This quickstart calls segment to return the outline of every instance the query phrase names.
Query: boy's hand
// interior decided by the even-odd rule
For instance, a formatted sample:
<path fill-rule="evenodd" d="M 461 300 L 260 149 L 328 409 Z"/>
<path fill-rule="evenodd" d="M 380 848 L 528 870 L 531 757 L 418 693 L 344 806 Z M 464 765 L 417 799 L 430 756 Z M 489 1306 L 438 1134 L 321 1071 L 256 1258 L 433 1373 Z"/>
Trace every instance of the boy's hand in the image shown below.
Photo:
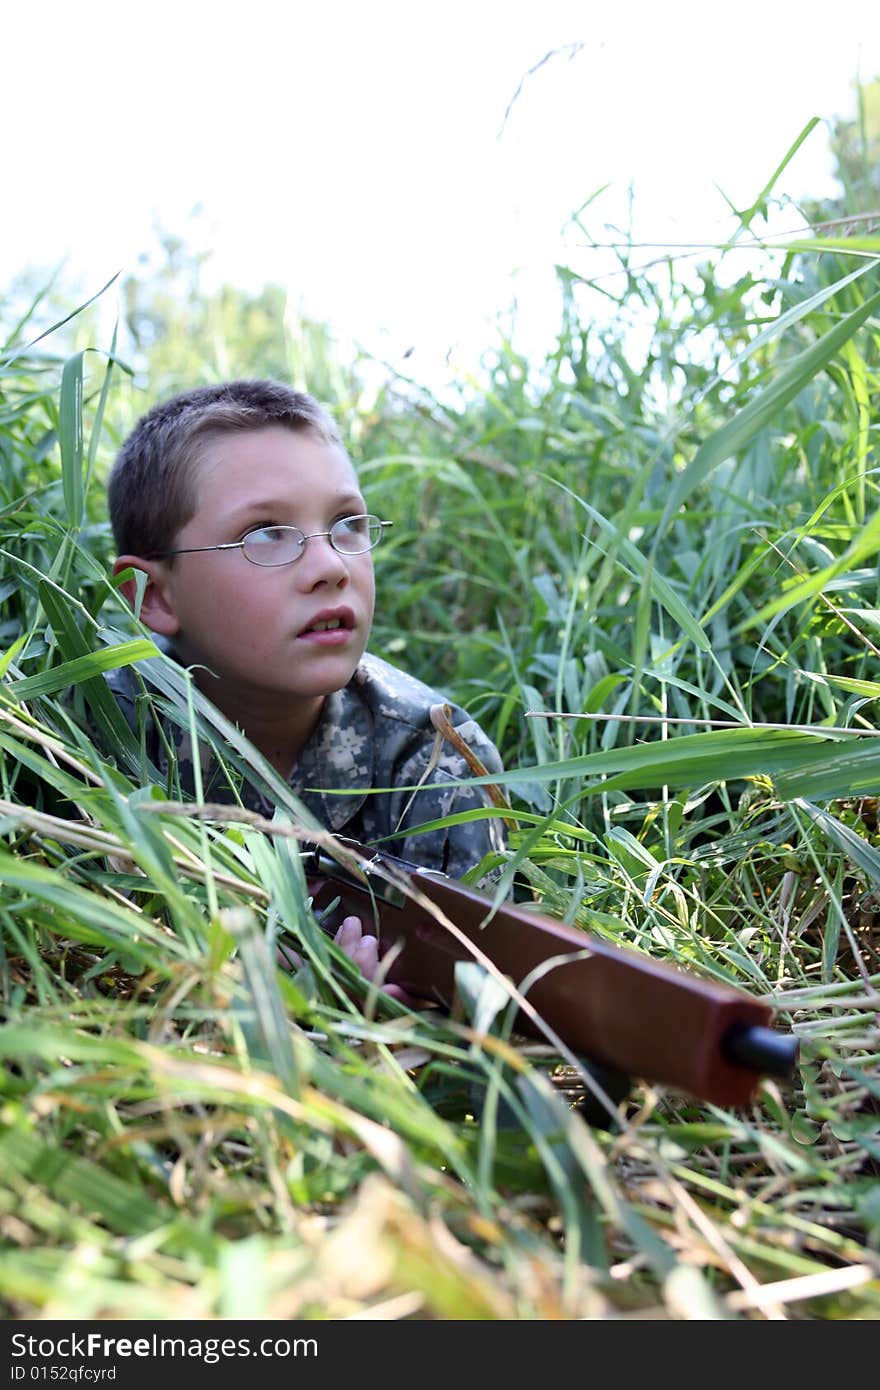
<path fill-rule="evenodd" d="M 373 982 L 380 973 L 379 964 L 378 937 L 364 933 L 361 921 L 357 916 L 347 916 L 334 935 L 334 941 L 353 962 L 367 981 Z M 426 1007 L 423 1001 L 416 1000 L 401 987 L 393 984 L 383 984 L 383 991 L 408 1007 Z M 302 963 L 302 958 L 288 946 L 278 948 L 278 964 L 286 970 L 297 969 Z"/>
<path fill-rule="evenodd" d="M 344 918 L 334 937 L 334 941 L 358 967 L 366 980 L 373 982 L 380 973 L 379 966 L 378 938 L 374 935 L 364 933 L 361 921 L 356 915 Z M 417 1002 L 400 987 L 392 984 L 382 984 L 383 991 L 409 1007 L 417 1007 Z"/>

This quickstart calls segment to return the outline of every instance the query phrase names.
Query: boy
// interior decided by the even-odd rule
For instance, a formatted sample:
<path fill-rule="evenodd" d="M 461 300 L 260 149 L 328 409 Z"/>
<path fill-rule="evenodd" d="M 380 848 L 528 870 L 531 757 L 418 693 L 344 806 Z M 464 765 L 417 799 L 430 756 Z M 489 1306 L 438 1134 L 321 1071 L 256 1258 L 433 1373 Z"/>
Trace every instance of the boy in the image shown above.
<path fill-rule="evenodd" d="M 142 418 L 119 452 L 109 479 L 109 507 L 118 554 L 113 573 L 133 568 L 145 576 L 140 617 L 183 665 L 193 668 L 196 685 L 256 746 L 323 825 L 335 833 L 365 843 L 382 840 L 382 850 L 459 877 L 500 844 L 497 821 L 485 819 L 411 836 L 414 826 L 487 803 L 482 789 L 454 786 L 472 774 L 465 756 L 436 729 L 446 706 L 441 695 L 366 651 L 374 605 L 372 550 L 390 524 L 370 514 L 336 426 L 314 399 L 274 381 L 245 380 L 194 389 L 153 408 Z M 450 708 L 456 737 L 487 772 L 501 772 L 500 755 L 479 727 L 458 707 Z M 375 970 L 375 943 L 347 921 L 339 941 L 370 978 Z M 140 681 L 128 667 L 108 679 L 131 724 Z M 147 753 L 160 768 L 168 765 L 161 730 L 150 726 Z M 273 808 L 247 783 L 241 793 L 245 806 L 271 816 Z M 200 753 L 206 797 L 229 800 L 230 789 L 217 786 Z M 170 727 L 165 736 L 177 740 L 180 766 L 186 768 L 187 741 Z M 137 584 L 128 579 L 121 588 L 133 605 Z M 321 790 L 344 789 L 352 795 L 324 797 Z M 441 784 L 415 792 L 399 790 L 423 783 Z M 390 789 L 382 795 L 366 795 L 371 788 Z"/>

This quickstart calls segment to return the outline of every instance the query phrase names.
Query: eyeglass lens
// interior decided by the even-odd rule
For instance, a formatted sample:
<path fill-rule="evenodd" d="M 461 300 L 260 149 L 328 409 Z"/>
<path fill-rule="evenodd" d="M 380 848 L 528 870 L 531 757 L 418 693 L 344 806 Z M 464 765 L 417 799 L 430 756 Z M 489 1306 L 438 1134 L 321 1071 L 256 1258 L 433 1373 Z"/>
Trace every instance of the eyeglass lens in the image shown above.
<path fill-rule="evenodd" d="M 300 529 L 290 526 L 259 527 L 243 538 L 244 556 L 254 564 L 269 566 L 290 563 L 302 556 L 308 539 Z M 339 553 L 354 555 L 370 550 L 380 541 L 383 528 L 379 518 L 369 515 L 358 515 L 339 519 L 330 528 L 327 534 L 331 544 Z"/>

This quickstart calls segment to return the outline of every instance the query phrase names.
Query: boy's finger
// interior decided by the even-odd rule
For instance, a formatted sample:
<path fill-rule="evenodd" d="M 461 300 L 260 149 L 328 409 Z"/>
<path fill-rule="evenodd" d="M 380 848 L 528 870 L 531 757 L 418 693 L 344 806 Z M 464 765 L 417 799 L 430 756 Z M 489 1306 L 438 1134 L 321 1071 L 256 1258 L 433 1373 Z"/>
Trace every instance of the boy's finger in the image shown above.
<path fill-rule="evenodd" d="M 334 937 L 335 942 L 346 954 L 350 954 L 360 941 L 363 933 L 360 919 L 354 916 L 348 916 L 343 920 Z"/>
<path fill-rule="evenodd" d="M 376 936 L 367 934 L 362 936 L 360 941 L 351 953 L 352 959 L 366 979 L 372 980 L 378 968 L 378 940 Z"/>

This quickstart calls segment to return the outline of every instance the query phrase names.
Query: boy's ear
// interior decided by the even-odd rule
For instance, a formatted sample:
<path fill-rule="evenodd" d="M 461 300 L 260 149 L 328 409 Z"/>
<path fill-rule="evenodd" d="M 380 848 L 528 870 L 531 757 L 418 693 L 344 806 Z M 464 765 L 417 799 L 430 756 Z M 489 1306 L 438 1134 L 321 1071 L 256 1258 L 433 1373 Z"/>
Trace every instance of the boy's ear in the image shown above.
<path fill-rule="evenodd" d="M 152 561 L 131 555 L 121 555 L 114 562 L 112 570 L 114 577 L 129 569 L 135 570 L 135 576 L 124 580 L 118 587 L 142 622 L 153 631 L 168 637 L 175 636 L 180 627 L 171 599 L 166 570 L 161 561 Z"/>

